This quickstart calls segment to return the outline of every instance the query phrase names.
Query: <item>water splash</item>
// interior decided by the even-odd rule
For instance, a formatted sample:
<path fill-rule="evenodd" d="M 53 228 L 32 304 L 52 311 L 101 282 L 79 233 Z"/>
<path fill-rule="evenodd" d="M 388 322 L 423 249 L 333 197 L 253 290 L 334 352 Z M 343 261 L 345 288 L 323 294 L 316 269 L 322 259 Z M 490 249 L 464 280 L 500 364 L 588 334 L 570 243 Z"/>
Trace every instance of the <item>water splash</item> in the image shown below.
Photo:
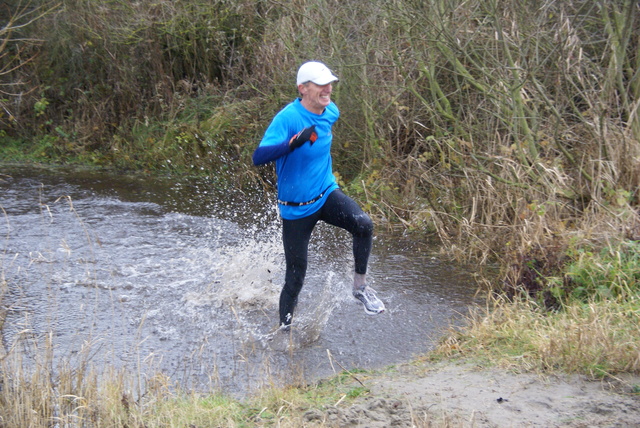
<path fill-rule="evenodd" d="M 402 361 L 426 349 L 440 336 L 440 330 L 472 301 L 475 289 L 466 271 L 445 264 L 400 243 L 398 237 L 377 234 L 370 263 L 370 276 L 388 311 L 377 317 L 368 316 L 351 296 L 353 266 L 349 235 L 319 223 L 310 242 L 309 267 L 289 335 L 278 331 L 278 298 L 285 277 L 280 221 L 274 204 L 211 190 L 186 186 L 169 187 L 150 180 L 125 181 L 119 176 L 37 176 L 37 172 L 27 171 L 24 179 L 17 178 L 0 183 L 0 203 L 9 217 L 1 229 L 5 247 L 2 270 L 9 290 L 3 303 L 9 309 L 2 339 L 10 345 L 27 329 L 33 338 L 54 337 L 57 358 L 75 358 L 87 343 L 100 343 L 101 351 L 92 355 L 92 363 L 137 367 L 139 361 L 149 362 L 184 385 L 212 385 L 228 390 L 247 391 L 279 373 L 291 373 L 303 367 L 307 379 L 332 373 L 327 351 L 344 367 L 377 367 Z M 63 200 L 56 203 L 62 195 L 68 195 L 75 211 Z M 386 344 L 371 348 L 371 343 Z"/>

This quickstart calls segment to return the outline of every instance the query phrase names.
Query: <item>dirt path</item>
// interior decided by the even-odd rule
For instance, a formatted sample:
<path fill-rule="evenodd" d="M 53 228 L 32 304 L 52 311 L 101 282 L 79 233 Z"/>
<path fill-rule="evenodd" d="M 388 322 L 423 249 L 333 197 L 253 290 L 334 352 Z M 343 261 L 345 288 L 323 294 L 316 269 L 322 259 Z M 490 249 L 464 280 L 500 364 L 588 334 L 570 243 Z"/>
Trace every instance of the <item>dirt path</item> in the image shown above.
<path fill-rule="evenodd" d="M 519 427 L 640 427 L 640 376 L 627 376 L 617 379 L 594 381 L 578 375 L 557 375 L 541 376 L 533 374 L 516 374 L 494 368 L 487 369 L 469 364 L 448 364 L 421 367 L 406 365 L 400 367 L 394 372 L 361 380 L 371 391 L 372 395 L 361 403 L 348 407 L 338 405 L 323 411 L 310 411 L 304 417 L 311 427 L 317 423 L 327 426 L 352 427 Z"/>

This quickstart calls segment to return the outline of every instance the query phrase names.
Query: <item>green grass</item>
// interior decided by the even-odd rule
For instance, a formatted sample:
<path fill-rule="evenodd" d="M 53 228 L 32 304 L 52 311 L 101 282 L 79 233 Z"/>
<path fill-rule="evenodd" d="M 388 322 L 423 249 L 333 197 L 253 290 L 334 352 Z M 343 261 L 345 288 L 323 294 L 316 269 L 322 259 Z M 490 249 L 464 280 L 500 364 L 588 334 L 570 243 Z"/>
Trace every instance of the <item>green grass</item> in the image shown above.
<path fill-rule="evenodd" d="M 534 296 L 524 292 L 509 300 L 503 296 L 490 299 L 486 308 L 477 310 L 465 327 L 453 332 L 431 357 L 473 356 L 502 365 L 515 367 L 526 370 L 552 371 L 556 370 L 569 373 L 583 373 L 595 377 L 604 377 L 626 372 L 640 373 L 640 361 L 637 356 L 640 349 L 640 288 L 638 284 L 640 261 L 637 242 L 623 242 L 618 246 L 606 249 L 597 254 L 593 253 L 577 252 L 574 262 L 568 264 L 566 275 L 571 279 L 568 291 L 562 293 L 562 305 L 558 308 L 548 309 Z"/>

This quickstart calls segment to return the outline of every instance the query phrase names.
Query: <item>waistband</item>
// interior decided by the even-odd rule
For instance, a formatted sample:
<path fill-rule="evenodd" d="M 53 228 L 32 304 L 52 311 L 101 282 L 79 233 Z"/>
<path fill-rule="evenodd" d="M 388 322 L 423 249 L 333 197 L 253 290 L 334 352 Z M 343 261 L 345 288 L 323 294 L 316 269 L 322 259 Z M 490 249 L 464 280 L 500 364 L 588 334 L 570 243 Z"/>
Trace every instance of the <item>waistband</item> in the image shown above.
<path fill-rule="evenodd" d="M 316 202 L 322 198 L 331 186 L 330 186 L 326 189 L 320 194 L 314 198 L 309 201 L 303 202 L 293 202 L 278 200 L 277 202 L 282 205 L 289 206 L 304 206 L 312 204 Z"/>

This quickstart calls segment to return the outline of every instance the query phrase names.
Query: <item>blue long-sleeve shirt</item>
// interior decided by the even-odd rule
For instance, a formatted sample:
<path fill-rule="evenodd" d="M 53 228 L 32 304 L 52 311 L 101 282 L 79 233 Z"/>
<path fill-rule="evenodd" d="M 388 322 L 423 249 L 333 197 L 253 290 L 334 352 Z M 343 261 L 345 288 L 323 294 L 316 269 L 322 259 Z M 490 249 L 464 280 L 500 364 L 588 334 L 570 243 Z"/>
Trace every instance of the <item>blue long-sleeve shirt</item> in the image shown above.
<path fill-rule="evenodd" d="M 296 99 L 285 107 L 276 115 L 267 129 L 258 147 L 253 154 L 253 163 L 258 166 L 275 160 L 278 180 L 278 200 L 297 203 L 311 201 L 324 192 L 323 197 L 312 204 L 300 206 L 291 206 L 279 204 L 280 215 L 285 219 L 293 220 L 308 216 L 321 208 L 329 194 L 338 187 L 332 169 L 331 147 L 332 143 L 332 125 L 339 119 L 339 109 L 332 101 L 321 115 L 309 111 L 302 105 L 300 99 Z M 316 125 L 317 140 L 312 144 L 307 142 L 292 152 L 289 147 L 290 139 L 303 129 L 312 125 Z"/>

